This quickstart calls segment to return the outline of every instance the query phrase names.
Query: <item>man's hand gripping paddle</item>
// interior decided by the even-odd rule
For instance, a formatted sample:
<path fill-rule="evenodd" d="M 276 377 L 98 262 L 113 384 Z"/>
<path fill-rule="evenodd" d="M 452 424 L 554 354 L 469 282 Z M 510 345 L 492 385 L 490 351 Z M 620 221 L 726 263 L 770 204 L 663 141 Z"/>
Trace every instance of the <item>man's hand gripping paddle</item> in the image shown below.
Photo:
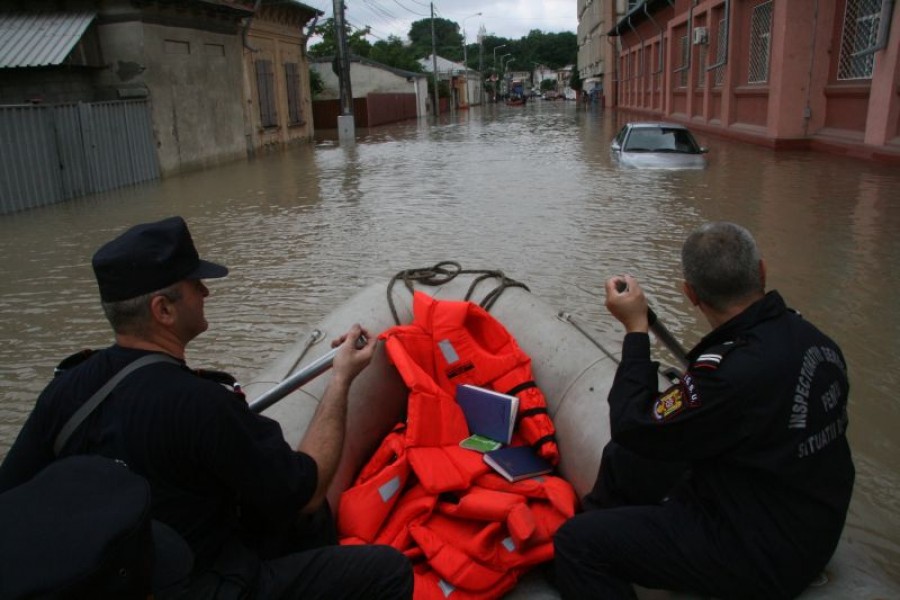
<path fill-rule="evenodd" d="M 687 351 L 659 320 L 655 312 L 648 306 L 647 316 L 650 329 L 656 336 L 685 367 L 690 363 L 687 357 Z M 619 293 L 626 291 L 627 285 L 625 281 L 621 280 L 616 282 L 616 289 Z"/>
<path fill-rule="evenodd" d="M 274 387 L 260 396 L 249 405 L 251 411 L 258 414 L 328 370 L 333 366 L 334 359 L 340 347 L 336 347 L 299 371 L 290 376 Z M 364 348 L 368 342 L 366 336 L 362 335 L 355 342 L 357 350 Z"/>

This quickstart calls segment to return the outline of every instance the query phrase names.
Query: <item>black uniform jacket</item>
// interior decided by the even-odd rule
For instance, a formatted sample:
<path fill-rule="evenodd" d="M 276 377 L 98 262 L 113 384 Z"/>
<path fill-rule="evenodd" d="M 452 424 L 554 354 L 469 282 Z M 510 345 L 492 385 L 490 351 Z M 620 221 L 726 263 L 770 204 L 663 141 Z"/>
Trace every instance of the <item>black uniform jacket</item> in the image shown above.
<path fill-rule="evenodd" d="M 848 384 L 844 357 L 835 343 L 796 313 L 788 309 L 780 295 L 773 291 L 707 336 L 689 353 L 690 366 L 677 384 L 659 393 L 657 363 L 651 362 L 648 334 L 626 334 L 621 361 L 609 397 L 612 440 L 648 458 L 689 462 L 690 474 L 670 495 L 671 500 L 697 508 L 715 531 L 722 528 L 748 558 L 768 570 L 822 568 L 831 556 L 840 537 L 852 491 L 854 469 L 846 437 Z"/>
<path fill-rule="evenodd" d="M 313 494 L 317 481 L 317 466 L 310 456 L 293 451 L 284 440 L 277 422 L 251 412 L 243 398 L 215 382 L 197 376 L 185 366 L 169 363 L 154 363 L 129 374 L 74 433 L 61 454 L 91 453 L 120 459 L 150 481 L 152 493 L 152 516 L 179 531 L 195 552 L 195 568 L 206 568 L 226 541 L 238 533 L 240 512 L 266 519 L 271 526 L 291 524 Z M 53 460 L 53 443 L 58 432 L 78 407 L 125 365 L 149 352 L 115 346 L 92 354 L 85 362 L 55 378 L 45 389 L 0 468 L 0 492 L 25 482 Z"/>

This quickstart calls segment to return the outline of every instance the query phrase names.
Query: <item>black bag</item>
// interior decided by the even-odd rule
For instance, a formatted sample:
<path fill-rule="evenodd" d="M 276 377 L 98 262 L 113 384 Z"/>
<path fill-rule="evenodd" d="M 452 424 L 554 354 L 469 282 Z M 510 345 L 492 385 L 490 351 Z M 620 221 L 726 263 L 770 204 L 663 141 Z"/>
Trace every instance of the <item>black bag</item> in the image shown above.
<path fill-rule="evenodd" d="M 28 482 L 0 495 L 0 598 L 146 598 L 155 587 L 184 579 L 190 573 L 193 558 L 185 542 L 170 529 L 150 519 L 151 493 L 149 483 L 142 477 L 132 472 L 121 462 L 99 456 L 76 455 L 55 461 Z"/>

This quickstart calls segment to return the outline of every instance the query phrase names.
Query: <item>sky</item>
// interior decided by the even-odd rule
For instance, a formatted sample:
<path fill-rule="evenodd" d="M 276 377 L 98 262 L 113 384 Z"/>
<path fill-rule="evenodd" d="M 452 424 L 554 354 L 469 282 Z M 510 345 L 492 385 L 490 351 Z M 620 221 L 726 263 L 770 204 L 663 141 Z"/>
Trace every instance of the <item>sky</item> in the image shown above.
<path fill-rule="evenodd" d="M 567 31 L 575 33 L 577 28 L 577 0 L 441 0 L 434 2 L 435 17 L 451 20 L 459 24 L 469 43 L 475 43 L 479 29 L 483 25 L 487 34 L 516 40 L 527 35 L 533 29 L 538 29 L 545 33 L 553 33 Z M 345 0 L 345 15 L 347 22 L 355 28 L 371 27 L 371 35 L 367 38 L 372 44 L 393 34 L 405 40 L 411 23 L 431 16 L 431 3 L 426 0 Z M 323 19 L 333 17 L 333 0 L 300 0 L 305 4 L 317 8 L 325 13 Z"/>

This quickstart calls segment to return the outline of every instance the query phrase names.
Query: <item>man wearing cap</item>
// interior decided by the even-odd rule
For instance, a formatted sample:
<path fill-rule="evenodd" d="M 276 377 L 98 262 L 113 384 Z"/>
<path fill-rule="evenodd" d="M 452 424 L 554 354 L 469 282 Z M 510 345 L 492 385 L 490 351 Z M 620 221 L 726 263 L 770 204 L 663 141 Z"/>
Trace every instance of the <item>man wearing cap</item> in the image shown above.
<path fill-rule="evenodd" d="M 76 454 L 98 454 L 124 461 L 152 484 L 153 517 L 179 532 L 194 553 L 193 575 L 175 591 L 191 597 L 312 598 L 402 598 L 412 596 L 412 573 L 408 560 L 392 548 L 379 546 L 340 547 L 332 544 L 325 494 L 337 468 L 344 437 L 348 393 L 351 382 L 369 363 L 376 347 L 374 336 L 359 350 L 354 343 L 365 331 L 357 324 L 332 344 L 341 348 L 335 357 L 330 382 L 304 437 L 294 451 L 285 442 L 277 422 L 251 412 L 241 395 L 217 382 L 199 376 L 184 364 L 185 345 L 208 328 L 203 303 L 209 292 L 201 279 L 225 277 L 228 268 L 200 259 L 183 218 L 173 217 L 156 222 L 138 225 L 101 247 L 92 258 L 104 311 L 115 332 L 115 345 L 64 363 L 65 367 L 43 392 L 0 468 L 0 493 L 25 482 L 58 457 Z M 128 373 L 67 437 L 60 433 L 82 405 L 123 368 L 152 354 L 161 359 Z M 308 535 L 290 535 L 305 524 Z"/>

